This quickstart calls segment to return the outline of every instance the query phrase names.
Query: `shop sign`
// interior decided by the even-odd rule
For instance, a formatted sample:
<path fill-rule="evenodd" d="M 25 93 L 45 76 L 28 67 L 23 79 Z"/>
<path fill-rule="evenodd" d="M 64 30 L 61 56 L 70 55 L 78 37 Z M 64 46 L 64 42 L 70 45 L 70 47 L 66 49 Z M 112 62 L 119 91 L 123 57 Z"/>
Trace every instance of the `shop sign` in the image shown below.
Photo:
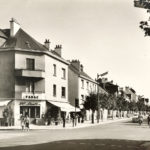
<path fill-rule="evenodd" d="M 36 93 L 32 94 L 34 93 L 29 93 L 23 92 L 22 95 L 22 99 L 33 99 L 31 100 L 36 99 L 45 99 L 45 94 L 43 93 Z"/>
<path fill-rule="evenodd" d="M 34 106 L 41 105 L 37 102 L 33 102 L 29 101 L 29 102 L 24 101 L 19 103 L 21 104 L 19 105 L 26 106 Z"/>

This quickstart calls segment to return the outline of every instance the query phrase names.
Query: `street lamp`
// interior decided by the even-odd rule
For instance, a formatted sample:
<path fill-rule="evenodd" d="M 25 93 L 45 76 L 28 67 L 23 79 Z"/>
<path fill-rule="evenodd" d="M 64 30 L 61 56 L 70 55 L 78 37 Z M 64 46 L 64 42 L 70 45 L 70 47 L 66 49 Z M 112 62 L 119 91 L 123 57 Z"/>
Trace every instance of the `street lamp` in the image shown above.
<path fill-rule="evenodd" d="M 99 123 L 100 117 L 100 110 L 99 97 L 99 83 L 98 80 L 100 75 L 101 77 L 107 75 L 108 74 L 108 70 L 107 72 L 105 72 L 101 74 L 98 74 L 97 72 L 97 80 L 96 78 L 97 84 L 97 100 L 98 104 L 97 109 L 97 123 Z M 104 88 L 105 88 L 105 87 L 104 86 Z"/>
<path fill-rule="evenodd" d="M 98 73 L 97 76 L 97 80 L 96 78 L 97 84 L 97 104 L 98 102 L 97 109 L 97 123 L 99 123 L 100 115 L 99 101 L 99 85 L 98 80 L 100 75 Z"/>

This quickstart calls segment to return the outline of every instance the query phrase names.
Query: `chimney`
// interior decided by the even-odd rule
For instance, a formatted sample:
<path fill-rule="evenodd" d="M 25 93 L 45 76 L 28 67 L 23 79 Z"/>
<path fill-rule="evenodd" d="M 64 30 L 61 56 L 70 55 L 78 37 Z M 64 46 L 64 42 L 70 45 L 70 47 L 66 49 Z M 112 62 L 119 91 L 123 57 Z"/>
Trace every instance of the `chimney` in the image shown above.
<path fill-rule="evenodd" d="M 102 78 L 102 83 L 107 83 L 108 82 L 108 78 Z"/>
<path fill-rule="evenodd" d="M 71 64 L 79 71 L 81 70 L 80 61 L 78 60 L 72 60 Z"/>
<path fill-rule="evenodd" d="M 44 44 L 47 49 L 50 50 L 50 43 L 49 39 L 45 39 L 45 40 Z"/>
<path fill-rule="evenodd" d="M 80 68 L 81 70 L 79 71 L 83 72 L 83 65 L 81 63 Z"/>
<path fill-rule="evenodd" d="M 10 21 L 10 36 L 13 37 L 14 37 L 20 28 L 20 25 L 13 17 Z"/>
<path fill-rule="evenodd" d="M 61 55 L 62 45 L 56 45 L 54 50 L 61 58 Z"/>

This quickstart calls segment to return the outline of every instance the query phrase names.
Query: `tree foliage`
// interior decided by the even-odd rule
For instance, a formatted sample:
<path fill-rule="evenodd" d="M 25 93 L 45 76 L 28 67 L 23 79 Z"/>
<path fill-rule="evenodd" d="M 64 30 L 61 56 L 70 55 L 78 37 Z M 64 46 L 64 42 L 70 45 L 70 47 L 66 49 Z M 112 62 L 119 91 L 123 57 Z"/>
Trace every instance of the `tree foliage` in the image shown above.
<path fill-rule="evenodd" d="M 150 1 L 149 0 L 145 1 L 147 0 L 134 0 L 134 6 L 140 8 L 147 9 L 147 13 L 150 13 Z M 141 21 L 139 26 L 144 32 L 145 36 L 150 36 L 150 27 L 148 22 L 149 22 L 150 18 L 147 20 L 149 21 Z"/>
<path fill-rule="evenodd" d="M 99 108 L 111 110 L 128 111 L 146 111 L 150 110 L 150 107 L 147 105 L 149 101 L 149 99 L 147 99 L 139 97 L 138 101 L 128 101 L 126 100 L 124 95 L 122 94 L 116 96 L 115 94 L 107 94 L 99 93 L 99 96 L 98 95 L 94 93 L 90 93 L 90 95 L 86 97 L 86 99 L 83 105 L 86 110 L 92 110 L 93 114 L 97 109 L 98 111 L 98 106 L 99 104 Z M 99 101 L 98 98 L 98 96 L 99 97 Z"/>

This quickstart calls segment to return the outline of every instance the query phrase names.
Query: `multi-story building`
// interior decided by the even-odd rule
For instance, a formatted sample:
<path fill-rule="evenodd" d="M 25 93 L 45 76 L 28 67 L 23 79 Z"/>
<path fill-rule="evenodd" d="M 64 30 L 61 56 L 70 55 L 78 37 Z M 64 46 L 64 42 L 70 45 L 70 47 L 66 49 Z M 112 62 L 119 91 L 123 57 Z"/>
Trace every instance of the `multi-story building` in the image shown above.
<path fill-rule="evenodd" d="M 88 96 L 90 92 L 95 92 L 96 94 L 97 90 L 97 83 L 83 71 L 83 65 L 81 65 L 79 60 L 72 60 L 70 63 L 69 68 L 69 72 L 68 70 L 69 74 L 68 73 L 69 80 L 68 85 L 69 91 L 68 96 L 69 100 L 72 105 L 75 105 L 75 99 L 78 99 L 79 101 L 79 105 L 82 110 L 83 106 L 83 103 L 86 98 L 87 94 Z"/>
<path fill-rule="evenodd" d="M 81 62 L 78 60 L 73 60 L 70 62 L 69 69 L 69 73 L 68 75 L 69 79 L 68 83 L 69 93 L 68 98 L 70 102 L 74 107 L 75 105 L 75 99 L 77 99 L 79 104 L 80 109 L 83 109 L 83 104 L 86 99 L 87 96 L 91 93 L 98 93 L 96 92 L 105 93 L 107 92 L 99 86 L 98 85 L 96 81 L 91 78 L 88 74 L 84 72 L 83 65 L 79 63 Z M 90 117 L 90 111 L 87 111 L 87 119 L 91 118 Z"/>
<path fill-rule="evenodd" d="M 13 112 L 14 124 L 17 125 L 19 124 L 20 115 L 29 115 L 31 121 L 36 118 L 40 120 L 45 115 L 46 111 L 52 107 L 52 106 L 60 108 L 61 111 L 69 111 L 74 108 L 68 103 L 68 67 L 69 63 L 61 57 L 61 45 L 57 45 L 54 50 L 50 50 L 50 43 L 47 39 L 43 45 L 38 42 L 23 30 L 14 18 L 10 22 L 10 29 L 0 30 L 0 92 L 0 100 L 9 100 L 8 106 Z"/>

